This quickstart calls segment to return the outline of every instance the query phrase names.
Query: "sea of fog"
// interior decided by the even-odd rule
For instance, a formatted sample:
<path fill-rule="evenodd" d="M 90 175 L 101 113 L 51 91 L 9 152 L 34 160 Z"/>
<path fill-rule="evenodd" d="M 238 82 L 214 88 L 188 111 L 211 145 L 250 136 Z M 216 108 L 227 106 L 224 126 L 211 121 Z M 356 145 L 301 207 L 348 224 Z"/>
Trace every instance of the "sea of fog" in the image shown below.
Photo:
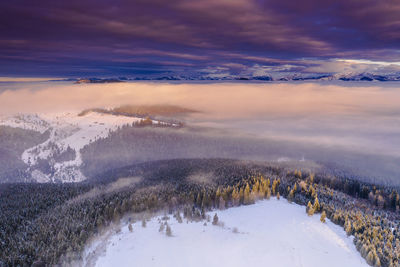
<path fill-rule="evenodd" d="M 275 142 L 282 147 L 282 155 L 276 154 L 278 160 L 289 156 L 287 152 L 292 147 L 297 150 L 296 156 L 290 155 L 295 160 L 308 160 L 329 162 L 332 168 L 343 168 L 356 175 L 386 178 L 393 183 L 400 185 L 400 83 L 356 82 L 288 82 L 284 83 L 208 82 L 199 83 L 181 82 L 177 83 L 155 82 L 135 82 L 104 84 L 73 84 L 73 82 L 58 81 L 48 82 L 44 81 L 24 82 L 0 82 L 0 114 L 56 112 L 65 111 L 79 111 L 86 108 L 103 107 L 113 107 L 127 104 L 142 105 L 164 104 L 181 106 L 199 111 L 183 118 L 189 125 L 223 129 L 227 134 L 234 133 Z"/>

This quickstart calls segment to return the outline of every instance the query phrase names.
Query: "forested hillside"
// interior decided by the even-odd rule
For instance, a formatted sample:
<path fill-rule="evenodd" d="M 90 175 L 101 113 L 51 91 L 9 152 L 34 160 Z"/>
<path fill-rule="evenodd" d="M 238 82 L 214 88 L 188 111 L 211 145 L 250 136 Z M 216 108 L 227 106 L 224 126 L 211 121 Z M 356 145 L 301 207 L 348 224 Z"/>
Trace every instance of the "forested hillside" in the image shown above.
<path fill-rule="evenodd" d="M 34 146 L 43 142 L 47 139 L 49 134 L 48 132 L 42 133 L 36 131 L 4 126 L 0 126 L 0 182 L 19 182 L 30 181 L 30 174 L 26 170 L 28 166 L 22 161 L 21 156 L 24 150 Z"/>
<path fill-rule="evenodd" d="M 1 229 L 0 265 L 9 266 L 40 264 L 51 265 L 79 261 L 81 252 L 89 238 L 111 224 L 118 223 L 123 215 L 148 213 L 165 210 L 171 213 L 181 211 L 189 220 L 203 220 L 205 211 L 214 209 L 253 204 L 258 199 L 267 199 L 272 196 L 282 197 L 302 205 L 310 216 L 322 213 L 335 223 L 341 225 L 349 235 L 355 235 L 355 244 L 362 255 L 373 266 L 397 266 L 400 257 L 399 206 L 399 192 L 391 188 L 362 183 L 352 180 L 281 167 L 263 163 L 218 159 L 187 159 L 146 163 L 122 168 L 100 175 L 98 179 L 81 183 L 56 185 L 52 184 L 37 185 L 33 184 L 1 185 L 0 189 Z"/>

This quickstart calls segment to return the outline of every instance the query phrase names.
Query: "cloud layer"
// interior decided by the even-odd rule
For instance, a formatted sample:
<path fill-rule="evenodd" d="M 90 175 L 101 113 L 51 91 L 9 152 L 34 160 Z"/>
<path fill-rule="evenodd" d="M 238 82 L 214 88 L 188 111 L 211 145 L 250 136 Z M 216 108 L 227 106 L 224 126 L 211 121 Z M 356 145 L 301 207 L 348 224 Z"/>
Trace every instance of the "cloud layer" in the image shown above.
<path fill-rule="evenodd" d="M 200 111 L 186 118 L 189 125 L 215 127 L 223 129 L 236 129 L 242 132 L 283 141 L 288 140 L 334 147 L 340 146 L 353 151 L 361 150 L 381 154 L 400 155 L 400 108 L 398 104 L 400 93 L 396 84 L 353 84 L 347 87 L 342 84 L 292 83 L 184 83 L 176 84 L 149 82 L 106 84 L 74 84 L 59 82 L 20 82 L 17 89 L 0 92 L 0 116 L 16 113 L 34 113 L 73 112 L 77 114 L 84 109 L 96 107 L 112 107 L 128 104 L 140 105 L 167 104 L 185 107 Z"/>
<path fill-rule="evenodd" d="M 241 73 L 255 68 L 259 71 L 269 69 L 289 72 L 304 72 L 311 71 L 326 72 L 338 63 L 337 59 L 364 59 L 388 62 L 400 62 L 400 2 L 389 0 L 339 0 L 335 1 L 305 0 L 298 1 L 282 0 L 173 0 L 169 1 L 157 0 L 108 0 L 62 1 L 46 0 L 38 1 L 17 0 L 0 2 L 0 72 L 4 75 L 43 75 L 60 76 L 105 75 L 156 75 L 168 73 L 183 73 L 188 74 L 217 69 L 232 73 Z"/>

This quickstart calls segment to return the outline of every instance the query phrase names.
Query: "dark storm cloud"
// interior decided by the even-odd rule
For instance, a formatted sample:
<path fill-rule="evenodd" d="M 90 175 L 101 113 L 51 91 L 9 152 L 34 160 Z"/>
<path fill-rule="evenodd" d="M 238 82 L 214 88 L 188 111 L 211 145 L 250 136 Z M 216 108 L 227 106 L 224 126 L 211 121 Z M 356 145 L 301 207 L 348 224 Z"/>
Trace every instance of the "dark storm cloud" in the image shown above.
<path fill-rule="evenodd" d="M 285 0 L 144 0 L 126 1 L 122 0 L 70 1 L 43 0 L 39 1 L 12 0 L 0 2 L 0 74 L 48 74 L 52 75 L 161 73 L 166 72 L 196 72 L 212 68 L 225 68 L 229 71 L 239 71 L 256 66 L 278 66 L 282 69 L 303 69 L 314 65 L 309 59 L 327 61 L 337 58 L 367 59 L 381 61 L 400 61 L 400 2 L 392 0 L 342 0 L 332 1 L 310 0 L 295 1 Z"/>

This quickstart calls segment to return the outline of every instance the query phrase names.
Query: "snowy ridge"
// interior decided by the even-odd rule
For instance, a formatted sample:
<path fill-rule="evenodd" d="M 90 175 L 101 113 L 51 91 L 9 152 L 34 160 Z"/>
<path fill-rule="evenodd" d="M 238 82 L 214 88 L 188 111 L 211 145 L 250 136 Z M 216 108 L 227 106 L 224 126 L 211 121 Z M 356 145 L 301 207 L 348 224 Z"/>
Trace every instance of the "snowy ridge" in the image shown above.
<path fill-rule="evenodd" d="M 270 81 L 268 82 L 277 81 L 378 81 L 382 82 L 389 81 L 400 81 L 400 73 L 398 72 L 389 73 L 373 72 L 364 72 L 322 73 L 312 73 L 304 72 L 306 73 L 299 72 L 295 73 L 279 72 L 272 72 L 261 75 L 256 75 L 253 73 L 231 74 L 224 72 L 220 73 L 216 72 L 217 73 L 201 73 L 183 74 L 156 76 L 129 78 L 124 78 L 124 81 L 150 80 L 163 81 L 238 81 L 236 80 L 245 81 Z M 101 80 L 98 78 L 92 78 L 92 80 Z"/>
<path fill-rule="evenodd" d="M 45 121 L 36 114 L 18 114 L 18 115 L 7 117 L 0 118 L 0 125 L 23 129 L 36 131 L 42 133 L 43 133 L 48 130 L 50 126 L 48 122 Z"/>
<path fill-rule="evenodd" d="M 111 132 L 116 130 L 122 126 L 140 122 L 143 118 L 124 116 L 120 116 L 109 114 L 93 112 L 89 112 L 83 116 L 79 116 L 75 113 L 62 113 L 31 115 L 19 115 L 4 119 L 0 123 L 2 125 L 38 131 L 42 133 L 46 131 L 50 132 L 49 137 L 46 141 L 38 145 L 25 150 L 21 156 L 22 160 L 29 166 L 29 170 L 35 180 L 39 182 L 53 182 L 56 180 L 64 182 L 78 182 L 87 178 L 81 173 L 79 168 L 82 164 L 82 159 L 80 150 L 89 144 L 101 138 L 107 137 Z M 60 162 L 56 162 L 54 158 L 58 155 L 66 152 L 73 153 L 73 159 Z M 47 173 L 36 166 L 43 160 L 49 163 L 51 167 L 51 171 Z M 152 121 L 153 124 L 169 124 L 161 121 Z M 170 126 L 177 126 L 174 123 Z"/>
<path fill-rule="evenodd" d="M 304 206 L 289 203 L 284 199 L 271 198 L 270 200 L 263 200 L 253 205 L 237 207 L 208 213 L 212 218 L 216 212 L 223 226 L 215 226 L 208 222 L 187 222 L 185 218 L 181 224 L 172 216 L 167 221 L 172 230 L 172 237 L 168 237 L 164 232 L 159 232 L 160 222 L 163 216 L 156 217 L 147 222 L 147 226 L 143 228 L 140 221 L 133 223 L 133 232 L 128 231 L 128 222 L 121 223 L 121 232 L 110 231 L 93 241 L 86 249 L 84 253 L 82 266 L 142 266 L 187 267 L 208 266 L 213 267 L 227 266 L 234 267 L 257 266 L 294 267 L 328 267 L 347 266 L 356 267 L 369 266 L 357 251 L 352 241 L 354 237 L 348 237 L 343 229 L 329 221 L 322 223 L 318 214 L 310 217 L 306 214 Z"/>

